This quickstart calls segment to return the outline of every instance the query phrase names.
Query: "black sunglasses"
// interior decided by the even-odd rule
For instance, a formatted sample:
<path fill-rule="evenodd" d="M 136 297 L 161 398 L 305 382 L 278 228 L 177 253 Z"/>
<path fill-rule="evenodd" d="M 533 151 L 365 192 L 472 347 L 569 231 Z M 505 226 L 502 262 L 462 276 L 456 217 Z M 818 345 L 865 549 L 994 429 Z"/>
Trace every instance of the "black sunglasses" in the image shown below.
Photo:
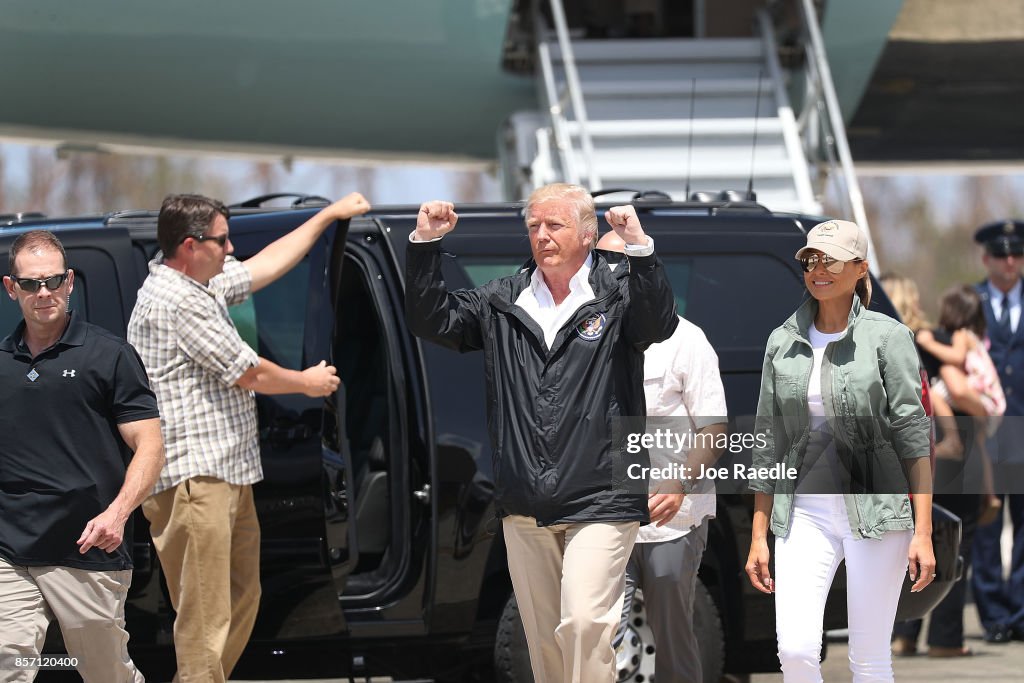
<path fill-rule="evenodd" d="M 41 279 L 12 277 L 12 279 L 24 291 L 30 293 L 36 293 L 43 285 L 52 292 L 60 287 L 64 282 L 68 275 L 67 271 L 57 274 Z"/>
<path fill-rule="evenodd" d="M 224 247 L 229 239 L 229 235 L 227 233 L 214 236 L 202 234 L 196 234 L 188 233 L 182 238 L 181 242 L 190 237 L 200 242 L 207 241 L 214 241 L 222 248 Z"/>

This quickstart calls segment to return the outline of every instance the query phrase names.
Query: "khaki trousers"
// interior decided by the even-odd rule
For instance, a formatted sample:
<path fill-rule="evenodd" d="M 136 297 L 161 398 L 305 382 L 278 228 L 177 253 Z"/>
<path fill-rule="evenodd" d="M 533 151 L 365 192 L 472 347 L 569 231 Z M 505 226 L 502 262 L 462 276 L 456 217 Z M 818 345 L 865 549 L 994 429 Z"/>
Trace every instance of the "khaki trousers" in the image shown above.
<path fill-rule="evenodd" d="M 174 640 L 177 662 L 176 683 L 222 683 L 229 677 L 249 638 L 256 618 L 261 593 L 259 579 L 260 533 L 251 486 L 230 484 L 211 477 L 195 477 L 151 497 L 143 503 L 143 511 L 151 526 L 151 533 L 177 616 L 174 625 Z"/>
<path fill-rule="evenodd" d="M 77 670 L 85 683 L 144 683 L 145 679 L 132 662 L 127 650 L 129 635 L 125 629 L 124 607 L 131 578 L 131 570 L 107 571 L 85 570 L 61 566 L 18 566 L 0 558 L 0 683 L 26 683 L 36 679 L 36 667 L 18 666 L 14 658 L 39 656 L 50 620 L 56 617 L 60 625 L 68 656 L 77 659 Z"/>
<path fill-rule="evenodd" d="M 639 529 L 639 522 L 598 522 L 538 527 L 533 517 L 507 516 L 502 521 L 511 578 L 526 636 L 535 683 L 615 683 L 617 677 L 612 640 L 622 610 L 625 568 Z"/>

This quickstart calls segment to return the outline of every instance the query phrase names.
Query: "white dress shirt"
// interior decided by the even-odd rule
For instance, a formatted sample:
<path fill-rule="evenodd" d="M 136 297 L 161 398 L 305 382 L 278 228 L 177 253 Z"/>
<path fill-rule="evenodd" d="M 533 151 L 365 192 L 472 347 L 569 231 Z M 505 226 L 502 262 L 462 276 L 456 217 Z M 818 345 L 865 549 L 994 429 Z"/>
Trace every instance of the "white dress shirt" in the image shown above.
<path fill-rule="evenodd" d="M 1010 308 L 1010 328 L 1013 333 L 1017 330 L 1021 314 L 1022 292 L 1022 283 L 1019 279 L 1016 284 L 1010 291 L 1005 294 L 991 283 L 991 281 L 986 282 L 992 307 L 995 321 L 999 321 L 1002 314 L 1003 307 L 1008 300 Z"/>
<path fill-rule="evenodd" d="M 525 311 L 542 329 L 546 345 L 550 350 L 559 329 L 572 318 L 579 308 L 595 299 L 594 292 L 589 282 L 590 273 L 593 266 L 593 256 L 589 254 L 585 262 L 569 282 L 569 294 L 560 304 L 556 304 L 539 267 L 532 274 L 530 285 L 521 292 L 514 303 Z"/>

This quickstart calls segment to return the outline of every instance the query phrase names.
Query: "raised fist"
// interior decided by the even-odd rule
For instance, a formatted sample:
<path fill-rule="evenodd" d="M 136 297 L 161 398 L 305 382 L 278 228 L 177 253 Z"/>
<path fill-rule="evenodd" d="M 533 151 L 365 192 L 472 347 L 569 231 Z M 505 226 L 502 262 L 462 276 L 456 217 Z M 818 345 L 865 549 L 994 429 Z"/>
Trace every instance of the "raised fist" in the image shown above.
<path fill-rule="evenodd" d="M 605 215 L 606 220 L 615 233 L 628 245 L 647 246 L 647 239 L 636 213 L 635 208 L 631 205 L 623 205 L 610 208 Z"/>
<path fill-rule="evenodd" d="M 343 220 L 351 218 L 355 216 L 364 214 L 371 209 L 370 203 L 358 192 L 353 192 L 330 205 L 327 210 L 334 216 L 336 220 Z"/>
<path fill-rule="evenodd" d="M 453 203 L 444 201 L 431 201 L 421 205 L 417 218 L 415 241 L 427 241 L 442 237 L 455 228 L 459 216 L 455 212 Z"/>

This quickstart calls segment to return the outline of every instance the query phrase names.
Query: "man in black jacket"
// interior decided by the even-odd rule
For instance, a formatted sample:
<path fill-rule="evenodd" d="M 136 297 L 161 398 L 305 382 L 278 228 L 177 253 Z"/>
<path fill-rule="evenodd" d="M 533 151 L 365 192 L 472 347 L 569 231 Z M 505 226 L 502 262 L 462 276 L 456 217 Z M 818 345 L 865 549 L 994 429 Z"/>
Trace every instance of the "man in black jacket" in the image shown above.
<path fill-rule="evenodd" d="M 677 323 L 675 301 L 668 281 L 632 206 L 612 207 L 604 217 L 625 242 L 629 266 L 612 272 L 601 253 L 591 251 L 598 223 L 592 198 L 584 188 L 558 183 L 534 191 L 527 203 L 526 222 L 533 258 L 520 272 L 471 290 L 448 291 L 441 276 L 439 239 L 454 228 L 458 218 L 451 203 L 436 201 L 422 205 L 408 246 L 406 312 L 411 330 L 418 336 L 462 352 L 485 350 L 489 427 L 493 452 L 496 506 L 502 518 L 511 576 L 530 651 L 531 664 L 536 683 L 579 681 L 599 683 L 616 681 L 611 642 L 622 604 L 624 569 L 641 523 L 648 522 L 647 483 L 628 481 L 624 429 L 612 429 L 618 418 L 644 416 L 643 351 L 651 344 L 669 338 Z M 646 450 L 632 456 L 646 466 Z"/>

